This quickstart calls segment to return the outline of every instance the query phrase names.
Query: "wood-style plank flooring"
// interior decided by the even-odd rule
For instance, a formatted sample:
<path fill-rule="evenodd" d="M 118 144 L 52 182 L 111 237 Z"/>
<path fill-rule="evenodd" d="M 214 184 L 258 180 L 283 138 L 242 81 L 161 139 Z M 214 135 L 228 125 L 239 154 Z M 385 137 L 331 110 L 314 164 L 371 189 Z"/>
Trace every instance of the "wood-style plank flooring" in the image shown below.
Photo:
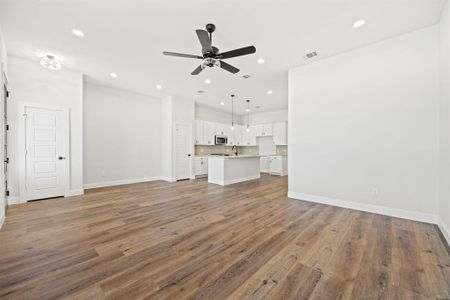
<path fill-rule="evenodd" d="M 14 206 L 9 209 L 4 226 L 0 232 L 0 299 L 279 299 L 450 299 L 450 256 L 433 225 L 295 200 L 287 199 L 287 178 L 264 176 L 259 180 L 224 187 L 208 184 L 205 179 L 175 183 L 153 182 L 90 190 L 83 196 L 47 200 Z"/>

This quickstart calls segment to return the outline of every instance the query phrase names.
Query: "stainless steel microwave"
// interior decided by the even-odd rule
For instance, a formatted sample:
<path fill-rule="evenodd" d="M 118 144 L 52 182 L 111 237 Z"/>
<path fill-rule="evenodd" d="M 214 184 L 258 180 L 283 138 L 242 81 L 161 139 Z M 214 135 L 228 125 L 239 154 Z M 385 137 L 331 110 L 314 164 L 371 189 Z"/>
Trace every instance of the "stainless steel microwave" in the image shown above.
<path fill-rule="evenodd" d="M 215 135 L 215 145 L 226 145 L 228 141 L 228 140 L 227 136 L 223 135 Z"/>

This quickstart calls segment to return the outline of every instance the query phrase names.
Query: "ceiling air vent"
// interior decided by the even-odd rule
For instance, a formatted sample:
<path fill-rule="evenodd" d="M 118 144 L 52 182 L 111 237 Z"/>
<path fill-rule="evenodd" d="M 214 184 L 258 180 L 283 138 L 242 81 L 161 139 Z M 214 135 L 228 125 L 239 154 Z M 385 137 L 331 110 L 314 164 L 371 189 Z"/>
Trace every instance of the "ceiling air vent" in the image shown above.
<path fill-rule="evenodd" d="M 251 77 L 251 76 L 247 74 L 248 75 L 245 75 L 241 76 L 245 79 L 247 79 Z"/>
<path fill-rule="evenodd" d="M 304 57 L 304 58 L 309 59 L 316 57 L 318 55 L 316 51 L 309 53 L 307 53 Z"/>

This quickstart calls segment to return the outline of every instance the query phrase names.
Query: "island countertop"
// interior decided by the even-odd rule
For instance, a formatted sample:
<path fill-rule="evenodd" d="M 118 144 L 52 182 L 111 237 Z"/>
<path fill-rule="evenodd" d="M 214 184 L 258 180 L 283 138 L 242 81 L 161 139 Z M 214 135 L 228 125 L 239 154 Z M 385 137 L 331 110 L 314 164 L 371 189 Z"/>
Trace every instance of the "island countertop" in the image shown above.
<path fill-rule="evenodd" d="M 246 158 L 259 158 L 262 156 L 258 155 L 237 155 L 239 156 L 231 155 L 227 156 L 215 155 L 208 155 L 208 160 L 209 158 L 216 159 L 229 159 Z"/>

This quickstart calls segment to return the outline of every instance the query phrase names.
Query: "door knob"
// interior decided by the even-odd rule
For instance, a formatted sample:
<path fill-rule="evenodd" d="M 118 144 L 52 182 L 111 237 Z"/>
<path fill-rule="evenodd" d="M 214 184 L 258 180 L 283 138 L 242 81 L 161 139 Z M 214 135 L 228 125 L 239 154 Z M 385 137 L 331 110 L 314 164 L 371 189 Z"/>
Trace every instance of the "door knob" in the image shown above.
<path fill-rule="evenodd" d="M 58 157 L 59 160 L 65 160 L 65 157 L 59 156 L 61 157 Z"/>

